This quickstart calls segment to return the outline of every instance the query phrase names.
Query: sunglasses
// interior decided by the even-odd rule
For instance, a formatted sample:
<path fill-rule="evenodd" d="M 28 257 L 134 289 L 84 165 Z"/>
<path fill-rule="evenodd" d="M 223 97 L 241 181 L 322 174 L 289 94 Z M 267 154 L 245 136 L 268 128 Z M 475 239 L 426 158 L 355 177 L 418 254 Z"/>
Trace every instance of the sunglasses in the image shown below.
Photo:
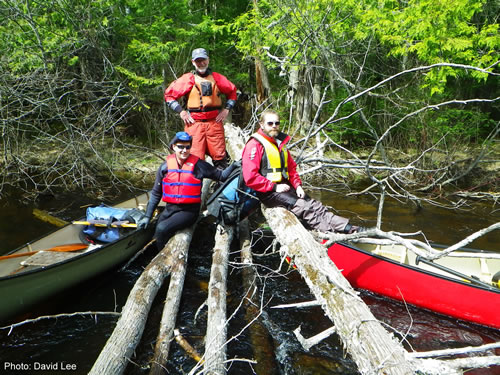
<path fill-rule="evenodd" d="M 278 126 L 280 125 L 280 121 L 274 121 L 276 122 L 270 121 L 269 121 L 265 123 L 269 126 L 277 125 Z"/>
<path fill-rule="evenodd" d="M 174 146 L 180 150 L 187 150 L 191 149 L 191 145 L 177 145 L 177 144 Z"/>

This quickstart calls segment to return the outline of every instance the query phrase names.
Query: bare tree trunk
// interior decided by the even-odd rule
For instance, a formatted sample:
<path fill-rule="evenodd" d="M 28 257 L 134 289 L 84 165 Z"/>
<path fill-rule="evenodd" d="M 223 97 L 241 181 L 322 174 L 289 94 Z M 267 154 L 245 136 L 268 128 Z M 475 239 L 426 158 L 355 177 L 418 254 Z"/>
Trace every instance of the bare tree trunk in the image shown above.
<path fill-rule="evenodd" d="M 319 111 L 321 106 L 322 97 L 321 92 L 321 87 L 323 75 L 319 69 L 314 69 L 314 81 L 312 93 L 313 101 L 313 106 L 315 111 Z M 320 132 L 316 132 L 316 146 L 318 150 L 318 157 L 323 159 L 324 153 L 324 147 L 321 147 L 321 141 Z M 315 126 L 316 124 L 314 120 L 310 126 Z M 319 162 L 318 165 L 322 165 Z"/>
<path fill-rule="evenodd" d="M 265 66 L 259 58 L 255 56 L 255 67 L 256 81 L 257 97 L 257 101 L 259 104 L 264 102 L 269 96 L 271 91 L 270 86 L 268 79 L 267 70 Z"/>
<path fill-rule="evenodd" d="M 267 69 L 258 56 L 262 53 L 260 47 L 256 47 L 258 51 L 257 56 L 254 57 L 255 61 L 256 88 L 257 94 L 257 103 L 260 104 L 264 102 L 269 97 L 271 90 L 268 78 Z M 258 10 L 258 0 L 253 0 L 253 6 L 255 10 Z"/>
<path fill-rule="evenodd" d="M 184 283 L 187 266 L 187 262 L 190 238 L 185 247 L 178 247 L 177 259 L 176 263 L 172 266 L 171 275 L 168 292 L 166 298 L 161 321 L 158 335 L 156 341 L 155 350 L 152 362 L 150 374 L 155 375 L 159 375 L 165 372 L 164 366 L 167 362 L 171 340 L 173 336 L 177 316 L 179 309 Z"/>
<path fill-rule="evenodd" d="M 222 375 L 226 373 L 225 363 L 226 361 L 226 343 L 227 333 L 226 314 L 227 274 L 229 250 L 234 234 L 234 226 L 223 227 L 219 225 L 217 228 L 216 240 L 213 252 L 211 274 L 209 283 L 208 306 L 208 313 L 207 330 L 205 340 L 205 353 L 204 374 Z"/>

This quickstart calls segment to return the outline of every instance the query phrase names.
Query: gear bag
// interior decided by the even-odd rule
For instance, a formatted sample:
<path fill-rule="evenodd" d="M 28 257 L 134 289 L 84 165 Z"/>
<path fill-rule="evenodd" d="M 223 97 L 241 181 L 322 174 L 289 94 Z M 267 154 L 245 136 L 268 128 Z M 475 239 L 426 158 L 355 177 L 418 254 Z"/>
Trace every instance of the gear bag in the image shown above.
<path fill-rule="evenodd" d="M 245 185 L 242 173 L 241 166 L 235 168 L 227 179 L 212 195 L 207 202 L 207 209 L 209 214 L 217 218 L 217 222 L 223 223 L 225 225 L 230 225 L 235 224 L 249 215 L 257 208 L 259 201 L 254 190 Z"/>
<path fill-rule="evenodd" d="M 144 216 L 144 214 L 141 210 L 135 209 L 119 209 L 102 204 L 94 207 L 87 207 L 86 216 L 87 221 L 98 220 L 104 220 L 110 223 L 108 227 L 99 227 L 92 225 L 90 225 L 83 227 L 82 232 L 86 240 L 95 241 L 102 243 L 108 243 L 116 241 L 125 234 L 128 229 L 130 233 L 130 229 L 110 226 L 114 221 L 127 221 L 130 223 L 137 223 L 138 220 Z"/>

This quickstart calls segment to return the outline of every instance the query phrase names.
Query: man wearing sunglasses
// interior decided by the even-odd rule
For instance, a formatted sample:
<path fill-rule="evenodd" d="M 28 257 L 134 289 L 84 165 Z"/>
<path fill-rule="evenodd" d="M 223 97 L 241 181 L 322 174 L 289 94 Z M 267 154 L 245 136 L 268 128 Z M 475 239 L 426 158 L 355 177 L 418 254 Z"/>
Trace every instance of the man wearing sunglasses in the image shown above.
<path fill-rule="evenodd" d="M 168 240 L 179 230 L 188 227 L 196 222 L 200 211 L 202 182 L 203 178 L 207 178 L 218 181 L 225 181 L 235 167 L 235 162 L 223 170 L 219 169 L 191 154 L 192 138 L 187 132 L 178 132 L 170 142 L 170 146 L 174 153 L 167 156 L 165 161 L 158 169 L 144 219 L 139 220 L 138 227 L 142 229 L 146 228 L 160 200 L 167 202 L 166 207 L 159 216 L 157 223 L 154 237 L 159 250 L 163 249 Z"/>
<path fill-rule="evenodd" d="M 307 196 L 302 187 L 302 182 L 296 170 L 296 164 L 286 146 L 290 139 L 288 135 L 280 131 L 280 121 L 279 116 L 276 112 L 268 110 L 262 113 L 259 124 L 260 128 L 250 139 L 245 146 L 242 157 L 242 165 L 243 175 L 246 185 L 256 191 L 259 198 L 267 207 L 283 207 L 294 213 L 306 227 L 323 232 L 331 232 L 352 233 L 362 231 L 363 227 L 354 226 L 349 223 L 349 219 L 331 213 L 322 203 Z"/>
<path fill-rule="evenodd" d="M 223 75 L 212 71 L 209 67 L 209 57 L 207 51 L 202 48 L 197 48 L 192 51 L 192 61 L 195 71 L 183 75 L 169 85 L 164 94 L 165 100 L 170 108 L 179 114 L 185 125 L 184 130 L 193 137 L 192 153 L 204 161 L 205 154 L 211 155 L 214 165 L 222 169 L 227 165 L 227 161 L 223 123 L 236 102 L 237 98 L 237 87 Z M 178 101 L 181 97 L 186 97 L 186 109 L 182 108 Z M 223 109 L 221 95 L 225 95 L 227 99 Z"/>

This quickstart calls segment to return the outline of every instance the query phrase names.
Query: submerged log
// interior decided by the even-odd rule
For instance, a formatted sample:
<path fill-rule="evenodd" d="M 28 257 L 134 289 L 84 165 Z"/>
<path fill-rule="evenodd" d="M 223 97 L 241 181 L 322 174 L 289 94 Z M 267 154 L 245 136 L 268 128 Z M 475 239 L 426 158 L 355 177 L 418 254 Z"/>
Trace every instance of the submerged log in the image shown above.
<path fill-rule="evenodd" d="M 186 353 L 197 362 L 203 363 L 203 360 L 201 356 L 193 346 L 183 337 L 178 329 L 174 329 L 174 337 L 179 346 L 183 348 Z"/>
<path fill-rule="evenodd" d="M 251 250 L 251 245 L 248 218 L 240 222 L 239 231 L 240 248 L 241 260 L 243 264 L 242 272 L 243 286 L 246 292 L 245 301 L 245 318 L 248 323 L 253 321 L 249 328 L 249 335 L 253 350 L 254 358 L 256 363 L 253 367 L 254 372 L 258 375 L 269 375 L 274 374 L 277 367 L 274 357 L 274 348 L 268 332 L 262 323 L 257 317 L 261 316 L 262 308 L 257 283 L 257 276 L 253 264 L 253 258 Z"/>
<path fill-rule="evenodd" d="M 33 216 L 34 216 L 40 220 L 44 221 L 58 227 L 62 227 L 68 224 L 68 222 L 62 219 L 56 217 L 52 215 L 45 211 L 34 208 L 33 211 Z"/>

